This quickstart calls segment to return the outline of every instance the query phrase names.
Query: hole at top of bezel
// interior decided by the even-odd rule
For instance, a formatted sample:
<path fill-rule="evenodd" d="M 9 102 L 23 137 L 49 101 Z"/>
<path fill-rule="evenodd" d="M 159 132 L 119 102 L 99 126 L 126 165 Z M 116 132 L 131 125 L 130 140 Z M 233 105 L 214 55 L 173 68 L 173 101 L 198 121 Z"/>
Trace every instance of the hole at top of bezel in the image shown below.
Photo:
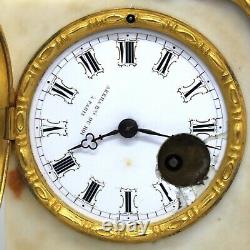
<path fill-rule="evenodd" d="M 135 15 L 131 14 L 128 14 L 126 18 L 127 22 L 129 23 L 133 23 L 137 20 L 136 19 Z"/>

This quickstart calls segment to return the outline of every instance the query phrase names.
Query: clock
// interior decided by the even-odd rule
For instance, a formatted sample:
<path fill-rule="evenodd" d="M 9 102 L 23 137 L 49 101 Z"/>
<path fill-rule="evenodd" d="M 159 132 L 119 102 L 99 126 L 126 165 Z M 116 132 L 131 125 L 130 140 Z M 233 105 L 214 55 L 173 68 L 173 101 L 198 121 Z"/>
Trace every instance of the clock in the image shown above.
<path fill-rule="evenodd" d="M 51 38 L 37 53 L 26 68 L 20 83 L 15 107 L 4 109 L 6 120 L 5 138 L 16 141 L 16 149 L 22 168 L 23 174 L 38 200 L 57 217 L 78 230 L 101 238 L 120 241 L 138 241 L 153 240 L 176 233 L 194 222 L 203 215 L 220 199 L 231 183 L 236 173 L 243 155 L 246 132 L 246 123 L 244 103 L 239 85 L 220 52 L 200 33 L 182 22 L 169 16 L 147 10 L 135 9 L 117 9 L 97 13 L 76 21 L 64 28 Z M 4 148 L 8 149 L 9 140 L 3 141 Z"/>

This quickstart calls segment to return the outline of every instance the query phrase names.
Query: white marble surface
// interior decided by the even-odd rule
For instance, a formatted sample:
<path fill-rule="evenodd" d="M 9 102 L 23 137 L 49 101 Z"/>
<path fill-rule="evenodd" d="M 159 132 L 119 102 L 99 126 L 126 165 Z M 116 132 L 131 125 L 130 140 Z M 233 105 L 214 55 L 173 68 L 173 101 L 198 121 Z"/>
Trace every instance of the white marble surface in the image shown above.
<path fill-rule="evenodd" d="M 70 22 L 88 14 L 107 8 L 122 7 L 134 7 L 151 9 L 169 14 L 190 24 L 208 37 L 224 55 L 232 68 L 241 86 L 246 102 L 248 117 L 250 113 L 250 87 L 249 80 L 250 58 L 250 20 L 235 6 L 228 0 L 123 0 L 116 1 L 112 0 L 15 0 L 0 0 L 0 22 L 3 26 L 10 50 L 13 67 L 14 83 L 16 87 L 23 70 L 30 59 L 40 46 L 56 31 Z M 26 186 L 18 199 L 8 186 L 5 193 L 6 207 L 4 215 L 5 223 L 5 233 L 6 249 L 0 248 L 0 250 L 64 250 L 69 249 L 74 250 L 117 249 L 124 250 L 146 249 L 197 250 L 233 250 L 237 249 L 244 250 L 250 250 L 250 197 L 249 193 L 250 179 L 249 159 L 250 149 L 249 145 L 250 137 L 248 134 L 245 156 L 235 180 L 225 196 L 210 213 L 188 229 L 174 236 L 151 243 L 136 244 L 130 245 L 118 243 L 104 242 L 77 232 L 60 222 L 38 203 Z M 13 156 L 11 162 L 11 172 L 18 164 Z"/>
<path fill-rule="evenodd" d="M 0 207 L 0 250 L 4 250 L 5 248 L 5 233 L 4 218 L 5 220 L 4 214 L 4 210 L 5 204 L 4 201 L 2 207 Z"/>

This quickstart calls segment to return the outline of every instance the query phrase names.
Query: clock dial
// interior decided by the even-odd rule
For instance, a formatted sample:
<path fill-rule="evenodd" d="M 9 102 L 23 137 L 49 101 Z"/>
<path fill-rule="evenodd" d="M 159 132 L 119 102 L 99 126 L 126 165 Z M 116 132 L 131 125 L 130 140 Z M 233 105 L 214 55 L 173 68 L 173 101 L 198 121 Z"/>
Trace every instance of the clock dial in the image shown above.
<path fill-rule="evenodd" d="M 167 36 L 147 29 L 114 29 L 89 36 L 74 44 L 58 56 L 50 65 L 39 82 L 32 101 L 29 119 L 30 140 L 33 154 L 39 169 L 50 188 L 65 204 L 82 215 L 101 222 L 119 220 L 128 223 L 132 221 L 144 221 L 157 222 L 177 213 L 193 203 L 207 188 L 216 174 L 223 159 L 227 142 L 227 109 L 220 88 L 207 66 L 186 46 Z M 204 141 L 209 151 L 211 160 L 208 173 L 204 181 L 196 185 L 185 187 L 179 187 L 171 184 L 158 173 L 157 156 L 161 146 L 170 136 L 183 133 L 190 134 Z M 125 120 L 125 129 L 122 127 Z"/>

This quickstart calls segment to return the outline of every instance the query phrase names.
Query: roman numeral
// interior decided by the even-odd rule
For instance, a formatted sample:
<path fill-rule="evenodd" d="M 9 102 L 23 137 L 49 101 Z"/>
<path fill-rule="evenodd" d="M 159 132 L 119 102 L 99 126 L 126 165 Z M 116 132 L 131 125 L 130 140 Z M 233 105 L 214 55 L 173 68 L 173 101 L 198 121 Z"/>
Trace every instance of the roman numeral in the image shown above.
<path fill-rule="evenodd" d="M 93 181 L 92 181 L 87 190 L 83 198 L 83 200 L 84 200 L 89 203 L 90 203 L 96 194 L 100 186 L 99 184 Z"/>
<path fill-rule="evenodd" d="M 132 203 L 131 191 L 125 191 L 125 211 L 126 213 L 130 213 L 132 212 L 131 201 Z"/>
<path fill-rule="evenodd" d="M 195 96 L 199 95 L 203 95 L 207 93 L 208 93 L 208 89 L 206 85 L 204 84 L 200 78 L 199 76 L 198 78 L 194 79 L 192 83 L 190 85 L 179 88 L 177 92 L 180 94 L 183 99 L 183 102 L 186 103 L 187 103 L 192 100 Z"/>
<path fill-rule="evenodd" d="M 213 118 L 206 121 L 190 120 L 190 132 L 197 135 L 200 134 L 206 134 L 210 136 L 212 136 L 216 134 L 216 129 L 217 125 L 216 123 L 216 119 Z"/>
<path fill-rule="evenodd" d="M 54 95 L 52 96 L 57 96 L 63 99 L 66 103 L 71 104 L 73 103 L 73 100 L 78 92 L 76 89 L 67 87 L 60 78 L 56 78 L 52 84 L 50 89 L 49 90 L 49 94 Z"/>
<path fill-rule="evenodd" d="M 54 170 L 59 177 L 64 175 L 64 174 L 70 170 L 74 170 L 79 168 L 79 167 L 75 160 L 71 154 L 65 154 L 65 156 L 59 160 L 55 162 L 52 166 Z"/>
<path fill-rule="evenodd" d="M 67 136 L 67 122 L 65 121 L 54 122 L 50 122 L 50 121 L 46 119 L 42 119 L 41 122 L 41 137 L 48 137 L 53 134 L 56 134 L 60 136 Z"/>
<path fill-rule="evenodd" d="M 171 197 L 169 195 L 166 189 L 162 183 L 159 184 L 163 192 L 169 201 L 169 202 L 173 201 Z"/>
<path fill-rule="evenodd" d="M 153 187 L 159 192 L 160 192 L 162 198 L 162 202 L 165 206 L 174 201 L 175 199 L 173 198 L 173 194 L 171 194 L 176 192 L 170 188 L 172 187 L 168 186 L 166 187 L 162 182 L 158 182 L 155 184 L 153 184 Z"/>
<path fill-rule="evenodd" d="M 165 48 L 163 48 L 161 52 L 161 56 L 157 63 L 153 66 L 152 70 L 162 76 L 165 77 L 169 74 L 170 67 L 175 63 L 176 63 L 179 57 L 180 56 L 171 51 Z"/>
<path fill-rule="evenodd" d="M 194 86 L 187 92 L 184 94 L 185 99 L 186 98 L 190 95 L 202 85 L 202 82 L 201 81 L 199 82 Z"/>
<path fill-rule="evenodd" d="M 97 193 L 101 191 L 104 186 L 104 183 L 100 182 L 92 177 L 91 177 L 89 181 L 88 185 L 84 192 L 80 195 L 80 199 L 81 199 L 90 204 L 93 205 L 95 204 L 96 200 Z"/>
<path fill-rule="evenodd" d="M 88 78 L 92 79 L 92 78 L 100 73 L 104 72 L 104 70 L 101 65 L 97 60 L 95 56 L 95 53 L 93 49 L 90 49 L 88 50 L 76 58 L 77 62 L 81 64 L 84 68 L 85 70 L 85 74 L 86 74 Z"/>
<path fill-rule="evenodd" d="M 117 42 L 117 46 L 119 53 L 118 65 L 121 66 L 136 66 L 136 60 L 135 53 L 136 45 L 137 45 L 136 41 L 128 40 L 118 40 Z"/>
<path fill-rule="evenodd" d="M 135 197 L 137 196 L 137 192 L 136 189 L 131 189 L 121 188 L 120 191 L 122 199 L 122 205 L 120 206 L 121 210 L 120 212 L 123 214 L 125 213 L 128 214 L 137 213 L 137 206 L 135 204 Z"/>
<path fill-rule="evenodd" d="M 215 131 L 215 125 L 213 124 L 200 124 L 202 125 L 197 125 L 193 126 L 193 132 L 211 132 Z"/>

